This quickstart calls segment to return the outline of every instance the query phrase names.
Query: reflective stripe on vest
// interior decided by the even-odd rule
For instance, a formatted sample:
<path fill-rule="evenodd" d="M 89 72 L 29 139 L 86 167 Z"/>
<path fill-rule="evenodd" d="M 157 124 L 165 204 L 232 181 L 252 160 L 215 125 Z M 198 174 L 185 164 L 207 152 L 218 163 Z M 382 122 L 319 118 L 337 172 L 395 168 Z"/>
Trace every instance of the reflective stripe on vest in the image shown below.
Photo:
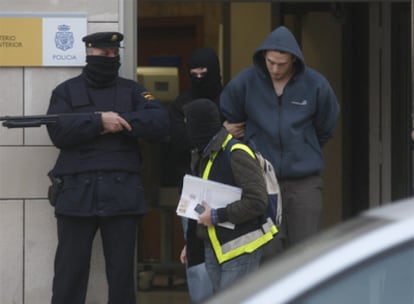
<path fill-rule="evenodd" d="M 265 233 L 269 232 L 269 231 L 273 234 L 271 235 L 275 235 L 279 232 L 277 228 L 277 227 L 273 221 L 270 217 L 268 217 L 266 218 L 267 222 L 263 226 L 264 229 L 263 229 Z M 255 159 L 257 158 L 256 155 L 247 145 L 239 143 L 235 143 L 230 149 L 231 152 L 236 149 L 240 149 L 248 153 L 251 157 Z"/>
<path fill-rule="evenodd" d="M 246 253 L 251 253 L 271 240 L 278 231 L 273 222 L 268 218 L 258 229 L 251 231 L 232 240 L 224 244 L 221 244 L 217 235 L 215 226 L 208 226 L 208 232 L 209 238 L 218 261 L 220 264 Z M 203 172 L 202 177 L 204 179 L 208 179 L 214 160 L 216 157 L 218 152 L 214 152 L 211 156 Z M 255 159 L 256 157 L 253 151 L 247 146 L 241 143 L 237 143 L 232 146 L 230 151 L 237 149 L 242 149 Z M 229 134 L 223 143 L 222 148 L 224 150 L 229 142 L 232 138 L 232 134 Z"/>

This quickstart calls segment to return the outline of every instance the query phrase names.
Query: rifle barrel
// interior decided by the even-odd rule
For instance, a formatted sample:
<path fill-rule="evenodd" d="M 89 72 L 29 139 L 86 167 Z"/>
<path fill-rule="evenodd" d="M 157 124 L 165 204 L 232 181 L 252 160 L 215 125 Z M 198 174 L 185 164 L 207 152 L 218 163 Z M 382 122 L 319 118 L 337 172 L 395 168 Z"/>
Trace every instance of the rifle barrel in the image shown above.
<path fill-rule="evenodd" d="M 0 117 L 0 121 L 3 121 L 2 125 L 8 128 L 14 128 L 35 127 L 39 127 L 44 124 L 47 124 L 56 123 L 57 120 L 59 116 L 59 114 L 51 114 L 47 115 L 40 115 L 18 116 L 6 116 Z"/>
<path fill-rule="evenodd" d="M 56 123 L 59 117 L 86 115 L 95 114 L 86 112 L 84 113 L 69 113 L 51 114 L 39 115 L 17 116 L 0 116 L 0 121 L 3 121 L 2 125 L 8 128 L 14 128 L 35 127 L 39 127 L 42 125 L 46 125 Z M 95 112 L 96 115 L 99 112 Z"/>

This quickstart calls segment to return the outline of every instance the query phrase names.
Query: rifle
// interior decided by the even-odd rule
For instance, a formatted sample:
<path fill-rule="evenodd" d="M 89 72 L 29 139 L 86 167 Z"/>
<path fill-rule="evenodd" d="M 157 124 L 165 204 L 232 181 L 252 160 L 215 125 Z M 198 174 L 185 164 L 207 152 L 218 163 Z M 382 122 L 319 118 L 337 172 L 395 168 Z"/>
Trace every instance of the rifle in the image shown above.
<path fill-rule="evenodd" d="M 60 115 L 58 114 L 50 114 L 48 115 L 42 115 L 20 116 L 4 116 L 0 117 L 0 121 L 3 121 L 2 125 L 8 128 L 16 128 L 35 127 L 39 127 L 42 125 L 44 125 L 56 123 Z"/>
<path fill-rule="evenodd" d="M 18 128 L 35 127 L 39 127 L 42 125 L 47 125 L 57 123 L 59 117 L 75 116 L 84 115 L 89 115 L 94 113 L 82 112 L 80 113 L 69 113 L 51 114 L 39 115 L 17 116 L 0 116 L 0 121 L 3 121 L 2 125 L 8 128 Z M 97 113 L 99 112 L 94 112 Z"/>

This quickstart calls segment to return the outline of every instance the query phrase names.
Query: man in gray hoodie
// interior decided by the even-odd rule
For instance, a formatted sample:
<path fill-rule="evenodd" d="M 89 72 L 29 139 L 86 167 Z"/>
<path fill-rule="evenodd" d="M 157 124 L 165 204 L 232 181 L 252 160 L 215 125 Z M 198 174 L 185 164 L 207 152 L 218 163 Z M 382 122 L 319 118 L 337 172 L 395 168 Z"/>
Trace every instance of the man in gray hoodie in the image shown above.
<path fill-rule="evenodd" d="M 320 227 L 322 211 L 322 179 L 320 174 L 324 167 L 322 147 L 333 135 L 339 112 L 339 105 L 334 92 L 326 78 L 321 74 L 305 65 L 303 54 L 293 34 L 285 26 L 280 26 L 270 33 L 253 55 L 253 65 L 243 70 L 225 86 L 220 97 L 220 106 L 223 114 L 227 121 L 224 124 L 229 132 L 237 138 L 243 138 L 244 142 L 252 146 L 271 162 L 275 169 L 280 184 L 283 204 L 283 226 L 281 230 L 286 232 L 286 245 L 294 244 L 316 233 Z"/>

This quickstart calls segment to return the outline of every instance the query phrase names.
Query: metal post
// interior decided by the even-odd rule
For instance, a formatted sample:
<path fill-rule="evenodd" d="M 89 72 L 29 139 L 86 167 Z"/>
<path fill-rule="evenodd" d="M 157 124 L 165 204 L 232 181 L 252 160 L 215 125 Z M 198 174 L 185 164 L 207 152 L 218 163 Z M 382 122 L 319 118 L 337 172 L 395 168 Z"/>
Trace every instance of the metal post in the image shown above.
<path fill-rule="evenodd" d="M 411 89 L 411 98 L 412 100 L 411 115 L 413 115 L 414 103 L 414 0 L 411 0 L 411 84 L 412 82 Z M 413 123 L 412 121 L 412 125 L 413 127 Z"/>
<path fill-rule="evenodd" d="M 411 137 L 412 131 L 414 128 L 414 0 L 411 0 L 411 107 L 410 111 L 411 109 L 410 135 L 410 145 L 412 140 Z M 411 184 L 410 186 L 411 194 L 413 194 L 412 192 L 414 181 L 414 168 L 413 151 L 411 150 L 410 156 L 411 172 L 411 176 L 410 180 Z"/>

